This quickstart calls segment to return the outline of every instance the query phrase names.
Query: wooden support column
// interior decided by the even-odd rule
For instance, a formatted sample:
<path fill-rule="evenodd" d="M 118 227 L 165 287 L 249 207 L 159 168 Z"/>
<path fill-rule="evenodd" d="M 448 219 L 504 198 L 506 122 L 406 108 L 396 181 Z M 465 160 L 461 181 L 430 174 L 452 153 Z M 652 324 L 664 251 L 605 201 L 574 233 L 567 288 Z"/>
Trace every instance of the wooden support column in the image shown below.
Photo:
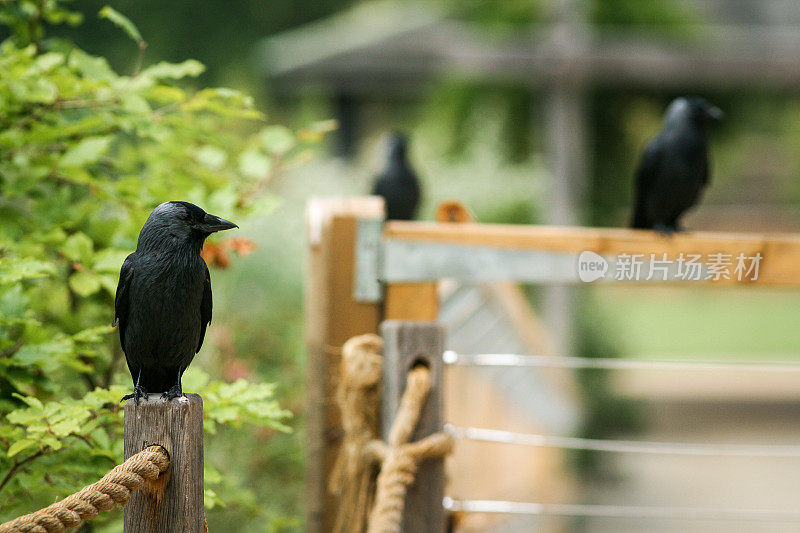
<path fill-rule="evenodd" d="M 547 89 L 546 128 L 550 177 L 544 220 L 545 224 L 574 226 L 582 223 L 582 211 L 587 193 L 590 155 L 587 142 L 586 83 L 588 76 L 582 60 L 589 38 L 584 5 L 575 0 L 552 0 L 556 18 L 551 37 L 553 49 L 560 53 L 552 84 Z M 552 285 L 543 288 L 543 305 L 542 314 L 553 337 L 557 353 L 570 356 L 575 350 L 577 293 L 574 287 L 563 285 Z"/>
<path fill-rule="evenodd" d="M 351 198 L 316 198 L 309 201 L 306 214 L 309 251 L 305 301 L 306 309 L 307 374 L 308 391 L 307 428 L 308 435 L 306 489 L 307 531 L 313 533 L 326 532 L 332 530 L 337 504 L 326 489 L 341 439 L 340 414 L 334 402 L 342 344 L 352 336 L 378 332 L 381 310 L 380 303 L 361 303 L 354 300 L 354 257 L 357 221 L 362 218 L 382 219 L 384 215 L 383 199 L 376 197 L 355 197 Z"/>
<path fill-rule="evenodd" d="M 420 419 L 410 441 L 414 442 L 443 429 L 443 371 L 444 329 L 435 322 L 384 321 L 381 329 L 384 342 L 384 371 L 382 402 L 382 438 L 387 442 L 392 424 L 395 419 L 405 387 L 408 371 L 416 365 L 423 364 L 431 370 L 432 386 L 422 410 Z M 445 513 L 442 504 L 445 486 L 444 458 L 424 460 L 420 465 L 414 482 L 407 490 L 401 532 L 406 533 L 426 532 L 437 533 L 444 531 Z"/>
<path fill-rule="evenodd" d="M 437 282 L 424 282 L 422 283 L 400 283 L 388 284 L 385 289 L 385 319 L 390 320 L 402 320 L 435 321 L 438 316 L 439 304 Z"/>
<path fill-rule="evenodd" d="M 124 533 L 203 533 L 204 527 L 203 417 L 202 398 L 197 394 L 191 394 L 168 401 L 161 398 L 161 394 L 152 394 L 138 405 L 131 399 L 124 406 L 124 445 L 125 459 L 152 445 L 159 445 L 165 448 L 170 457 L 170 468 L 154 482 L 147 484 L 142 490 L 134 492 L 124 510 Z"/>

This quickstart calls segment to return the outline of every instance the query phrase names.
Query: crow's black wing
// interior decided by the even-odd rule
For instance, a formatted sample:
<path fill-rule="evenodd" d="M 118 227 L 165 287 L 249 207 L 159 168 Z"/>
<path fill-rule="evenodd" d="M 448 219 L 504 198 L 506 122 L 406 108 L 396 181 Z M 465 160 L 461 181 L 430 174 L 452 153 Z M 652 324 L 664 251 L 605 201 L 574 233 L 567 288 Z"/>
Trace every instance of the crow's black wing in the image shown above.
<path fill-rule="evenodd" d="M 196 351 L 197 353 L 202 346 L 208 324 L 210 324 L 212 315 L 212 295 L 210 278 L 210 274 L 206 265 L 205 270 L 205 278 L 201 306 L 201 330 L 198 345 Z"/>
<path fill-rule="evenodd" d="M 113 325 L 119 327 L 120 341 L 123 351 L 125 351 L 125 333 L 128 321 L 129 307 L 129 293 L 131 280 L 133 276 L 136 257 L 135 252 L 127 256 L 122 265 L 118 285 L 115 297 L 115 319 Z"/>
<path fill-rule="evenodd" d="M 711 172 L 711 165 L 707 155 L 703 159 L 700 171 L 701 175 L 701 182 L 703 187 L 707 186 L 710 182 Z"/>
<path fill-rule="evenodd" d="M 661 151 L 659 139 L 657 138 L 648 145 L 643 153 L 636 172 L 634 213 L 631 228 L 650 229 L 652 222 L 647 215 L 647 206 L 653 183 L 656 178 L 658 163 Z"/>

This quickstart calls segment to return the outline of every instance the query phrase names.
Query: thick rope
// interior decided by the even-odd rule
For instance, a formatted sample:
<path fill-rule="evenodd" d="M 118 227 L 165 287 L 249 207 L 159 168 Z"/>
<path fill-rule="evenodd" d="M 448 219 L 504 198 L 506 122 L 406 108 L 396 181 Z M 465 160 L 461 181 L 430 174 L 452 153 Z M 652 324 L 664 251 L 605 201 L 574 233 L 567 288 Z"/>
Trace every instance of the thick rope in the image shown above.
<path fill-rule="evenodd" d="M 382 340 L 376 335 L 369 334 L 355 337 L 345 343 L 341 351 L 341 367 L 336 399 L 342 415 L 343 441 L 329 481 L 328 491 L 338 497 L 338 510 L 334 527 L 334 533 L 360 533 L 366 529 L 369 510 L 372 505 L 377 470 L 375 461 L 365 453 L 368 444 L 378 437 L 378 426 L 382 364 Z"/>
<path fill-rule="evenodd" d="M 425 458 L 441 457 L 452 452 L 454 440 L 451 435 L 440 432 L 413 443 L 408 442 L 419 420 L 423 406 L 431 386 L 430 370 L 425 367 L 416 367 L 409 372 L 406 387 L 394 422 L 390 431 L 388 444 L 378 441 L 370 442 L 366 453 L 382 461 L 381 470 L 377 480 L 377 492 L 374 506 L 369 518 L 368 533 L 399 533 L 407 490 L 414 480 L 420 463 Z"/>
<path fill-rule="evenodd" d="M 60 501 L 40 510 L 0 525 L 0 533 L 43 533 L 64 532 L 67 527 L 78 527 L 83 521 L 94 519 L 100 511 L 110 510 L 118 503 L 124 506 L 128 501 L 132 492 L 142 488 L 146 482 L 153 481 L 166 471 L 170 463 L 169 455 L 162 446 L 150 446 L 114 468 L 96 483 L 89 485 Z"/>

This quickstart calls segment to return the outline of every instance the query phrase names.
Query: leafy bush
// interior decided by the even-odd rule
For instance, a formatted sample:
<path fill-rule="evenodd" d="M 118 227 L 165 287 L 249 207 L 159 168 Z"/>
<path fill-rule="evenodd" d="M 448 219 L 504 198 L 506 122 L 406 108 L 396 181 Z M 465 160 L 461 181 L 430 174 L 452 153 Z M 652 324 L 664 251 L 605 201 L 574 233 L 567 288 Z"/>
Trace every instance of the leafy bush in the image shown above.
<path fill-rule="evenodd" d="M 112 335 L 113 301 L 120 264 L 135 247 L 138 230 L 154 206 L 168 199 L 183 199 L 235 220 L 268 210 L 276 201 L 266 190 L 272 175 L 287 163 L 300 161 L 330 125 L 321 124 L 297 133 L 280 126 L 267 126 L 247 95 L 225 88 L 186 89 L 189 80 L 203 72 L 203 65 L 192 60 L 141 67 L 145 44 L 133 23 L 109 7 L 100 13 L 135 40 L 136 70 L 129 76 L 113 71 L 103 57 L 92 56 L 68 42 L 44 37 L 46 24 L 79 24 L 82 15 L 66 10 L 61 0 L 23 0 L 0 2 L 0 20 L 13 34 L 0 47 L 0 378 L 0 521 L 34 510 L 93 481 L 122 459 L 122 428 L 119 398 L 131 388 L 116 335 Z M 288 413 L 277 406 L 271 385 L 215 382 L 198 370 L 186 380 L 187 389 L 202 388 L 205 398 L 205 431 L 213 433 L 218 425 L 258 424 L 282 431 Z M 220 477 L 210 466 L 206 505 L 223 503 L 208 486 Z"/>

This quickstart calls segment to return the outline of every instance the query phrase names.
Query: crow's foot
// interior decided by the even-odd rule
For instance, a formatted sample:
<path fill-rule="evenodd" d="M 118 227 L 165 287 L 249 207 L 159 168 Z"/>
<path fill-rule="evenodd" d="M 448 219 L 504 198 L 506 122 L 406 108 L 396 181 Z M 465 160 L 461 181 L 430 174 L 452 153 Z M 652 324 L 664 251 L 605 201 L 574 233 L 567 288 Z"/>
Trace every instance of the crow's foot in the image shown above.
<path fill-rule="evenodd" d="M 133 398 L 135 402 L 138 406 L 140 403 L 140 399 L 143 398 L 146 402 L 148 398 L 148 392 L 141 386 L 138 385 L 134 387 L 134 391 L 132 394 L 128 394 L 122 397 L 120 401 L 122 402 Z"/>
<path fill-rule="evenodd" d="M 170 389 L 162 394 L 161 398 L 168 401 L 176 398 L 184 396 L 180 383 L 176 383 L 178 384 L 173 385 Z"/>

